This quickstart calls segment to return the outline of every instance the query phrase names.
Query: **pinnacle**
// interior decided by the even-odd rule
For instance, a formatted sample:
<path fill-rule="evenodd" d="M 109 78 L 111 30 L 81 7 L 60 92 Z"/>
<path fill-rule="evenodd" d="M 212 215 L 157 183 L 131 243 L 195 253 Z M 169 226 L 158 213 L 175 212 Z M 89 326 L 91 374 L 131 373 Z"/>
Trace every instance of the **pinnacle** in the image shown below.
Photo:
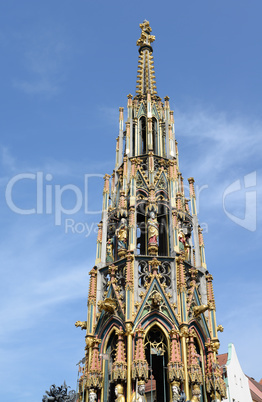
<path fill-rule="evenodd" d="M 153 95 L 157 93 L 156 89 L 155 73 L 154 68 L 153 49 L 151 43 L 155 40 L 155 36 L 150 34 L 152 30 L 148 21 L 144 19 L 144 22 L 140 26 L 142 32 L 140 37 L 137 42 L 137 46 L 139 46 L 139 56 L 137 76 L 137 83 L 138 83 L 136 91 L 138 95 L 145 95 L 149 92 Z"/>

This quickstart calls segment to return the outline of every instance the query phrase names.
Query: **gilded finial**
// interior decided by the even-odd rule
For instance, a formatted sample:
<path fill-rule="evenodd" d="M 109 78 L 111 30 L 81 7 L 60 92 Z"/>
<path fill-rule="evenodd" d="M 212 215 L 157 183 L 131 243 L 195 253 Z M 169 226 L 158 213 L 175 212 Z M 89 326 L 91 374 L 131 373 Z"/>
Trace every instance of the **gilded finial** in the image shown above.
<path fill-rule="evenodd" d="M 145 20 L 144 21 L 144 22 L 140 24 L 140 27 L 142 31 L 141 33 L 141 37 L 137 40 L 137 46 L 139 46 L 141 47 L 145 45 L 150 47 L 151 43 L 155 40 L 155 36 L 154 35 L 150 35 L 150 33 L 152 30 L 150 26 L 149 21 Z"/>

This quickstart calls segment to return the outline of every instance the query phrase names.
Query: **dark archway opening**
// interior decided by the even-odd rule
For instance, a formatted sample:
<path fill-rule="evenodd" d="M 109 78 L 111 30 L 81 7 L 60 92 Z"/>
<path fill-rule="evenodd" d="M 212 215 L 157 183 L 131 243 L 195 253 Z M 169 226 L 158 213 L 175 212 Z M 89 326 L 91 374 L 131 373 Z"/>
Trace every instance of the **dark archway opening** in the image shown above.
<path fill-rule="evenodd" d="M 157 154 L 157 122 L 156 118 L 153 118 L 152 121 L 152 130 L 153 146 L 153 150 L 154 154 Z"/>
<path fill-rule="evenodd" d="M 140 255 L 145 255 L 146 253 L 146 235 L 145 208 L 145 203 L 142 203 L 138 205 L 137 210 L 137 253 Z"/>
<path fill-rule="evenodd" d="M 168 354 L 166 338 L 162 331 L 160 330 L 158 326 L 153 326 L 147 335 L 145 341 L 145 348 L 146 356 L 149 366 L 149 380 L 146 386 L 146 394 L 147 402 L 169 402 L 170 398 L 169 388 L 169 384 L 167 380 L 167 372 Z"/>
<path fill-rule="evenodd" d="M 106 352 L 104 356 L 105 362 L 105 368 L 104 387 L 104 391 L 103 402 L 114 402 L 115 400 L 115 394 L 114 390 L 115 386 L 114 382 L 112 382 L 111 374 L 112 370 L 112 365 L 115 359 L 116 350 L 117 338 L 117 337 L 114 331 L 110 337 L 107 345 Z"/>
<path fill-rule="evenodd" d="M 158 254 L 161 256 L 168 256 L 169 254 L 169 242 L 168 227 L 169 219 L 168 212 L 168 208 L 164 205 L 159 204 L 159 208 L 158 206 L 159 211 L 158 215 L 159 231 L 159 245 Z"/>
<path fill-rule="evenodd" d="M 146 154 L 147 150 L 147 134 L 146 123 L 146 119 L 143 115 L 140 119 L 139 124 L 140 122 L 140 127 L 141 145 L 141 154 Z"/>

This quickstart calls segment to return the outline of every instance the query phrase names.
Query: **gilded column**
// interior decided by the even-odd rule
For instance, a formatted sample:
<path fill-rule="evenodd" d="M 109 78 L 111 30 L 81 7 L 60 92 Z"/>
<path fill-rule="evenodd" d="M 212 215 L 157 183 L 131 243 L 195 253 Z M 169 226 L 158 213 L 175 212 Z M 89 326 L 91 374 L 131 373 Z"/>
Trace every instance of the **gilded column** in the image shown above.
<path fill-rule="evenodd" d="M 213 278 L 211 274 L 207 274 L 206 276 L 207 296 L 207 300 L 209 308 L 208 312 L 209 318 L 209 327 L 211 335 L 211 339 L 217 339 L 217 330 L 216 315 L 215 308 L 216 310 L 215 301 L 213 287 Z"/>
<path fill-rule="evenodd" d="M 126 322 L 127 322 L 131 321 L 133 317 L 134 297 L 134 258 L 132 254 L 128 253 L 127 257 L 126 272 L 126 284 L 125 288 L 126 294 Z"/>
<path fill-rule="evenodd" d="M 184 369 L 184 390 L 187 398 L 189 399 L 190 396 L 189 385 L 188 369 L 187 362 L 187 346 L 186 342 L 188 337 L 188 325 L 186 324 L 181 324 L 180 327 L 181 344 L 182 354 L 182 358 Z"/>
<path fill-rule="evenodd" d="M 132 323 L 130 322 L 126 324 L 127 346 L 127 402 L 131 402 L 132 386 L 132 361 L 133 357 L 132 344 Z"/>

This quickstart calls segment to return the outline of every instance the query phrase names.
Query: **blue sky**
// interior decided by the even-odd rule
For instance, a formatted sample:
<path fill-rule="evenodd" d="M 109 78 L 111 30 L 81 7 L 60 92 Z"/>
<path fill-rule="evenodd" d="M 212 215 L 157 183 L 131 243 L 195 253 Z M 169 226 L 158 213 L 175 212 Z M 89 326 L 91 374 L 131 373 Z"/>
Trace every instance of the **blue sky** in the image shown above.
<path fill-rule="evenodd" d="M 99 221 L 102 201 L 102 175 L 113 172 L 115 156 L 115 140 L 118 134 L 118 108 L 126 105 L 128 92 L 135 93 L 138 54 L 136 42 L 140 34 L 139 24 L 145 19 L 149 20 L 156 38 L 154 45 L 155 68 L 158 93 L 162 98 L 167 95 L 175 112 L 176 130 L 180 156 L 180 167 L 185 179 L 193 175 L 199 190 L 199 219 L 206 231 L 204 236 L 208 269 L 213 274 L 218 323 L 226 328 L 220 336 L 221 352 L 227 352 L 227 343 L 234 342 L 243 371 L 259 381 L 261 377 L 261 265 L 259 252 L 261 247 L 261 155 L 262 151 L 261 84 L 262 59 L 261 44 L 261 1 L 165 1 L 161 3 L 154 1 L 111 2 L 75 0 L 38 1 L 28 0 L 9 0 L 0 4 L 1 93 L 0 146 L 1 281 L 0 340 L 1 355 L 0 378 L 2 399 L 8 402 L 37 402 L 53 382 L 60 386 L 64 380 L 74 389 L 77 377 L 76 363 L 84 356 L 84 332 L 74 327 L 75 320 L 86 320 L 86 305 L 88 290 L 88 274 L 95 262 L 96 226 Z M 82 195 L 88 183 L 84 201 L 73 215 L 61 214 L 61 225 L 54 211 L 56 198 L 61 195 L 64 209 L 74 208 L 75 200 L 70 191 L 61 193 L 63 186 L 75 186 Z M 11 180 L 26 173 L 30 175 L 14 184 L 11 195 L 14 205 L 27 210 L 38 207 L 38 214 L 18 214 L 4 196 Z M 51 203 L 45 204 L 46 192 L 50 192 Z"/>

